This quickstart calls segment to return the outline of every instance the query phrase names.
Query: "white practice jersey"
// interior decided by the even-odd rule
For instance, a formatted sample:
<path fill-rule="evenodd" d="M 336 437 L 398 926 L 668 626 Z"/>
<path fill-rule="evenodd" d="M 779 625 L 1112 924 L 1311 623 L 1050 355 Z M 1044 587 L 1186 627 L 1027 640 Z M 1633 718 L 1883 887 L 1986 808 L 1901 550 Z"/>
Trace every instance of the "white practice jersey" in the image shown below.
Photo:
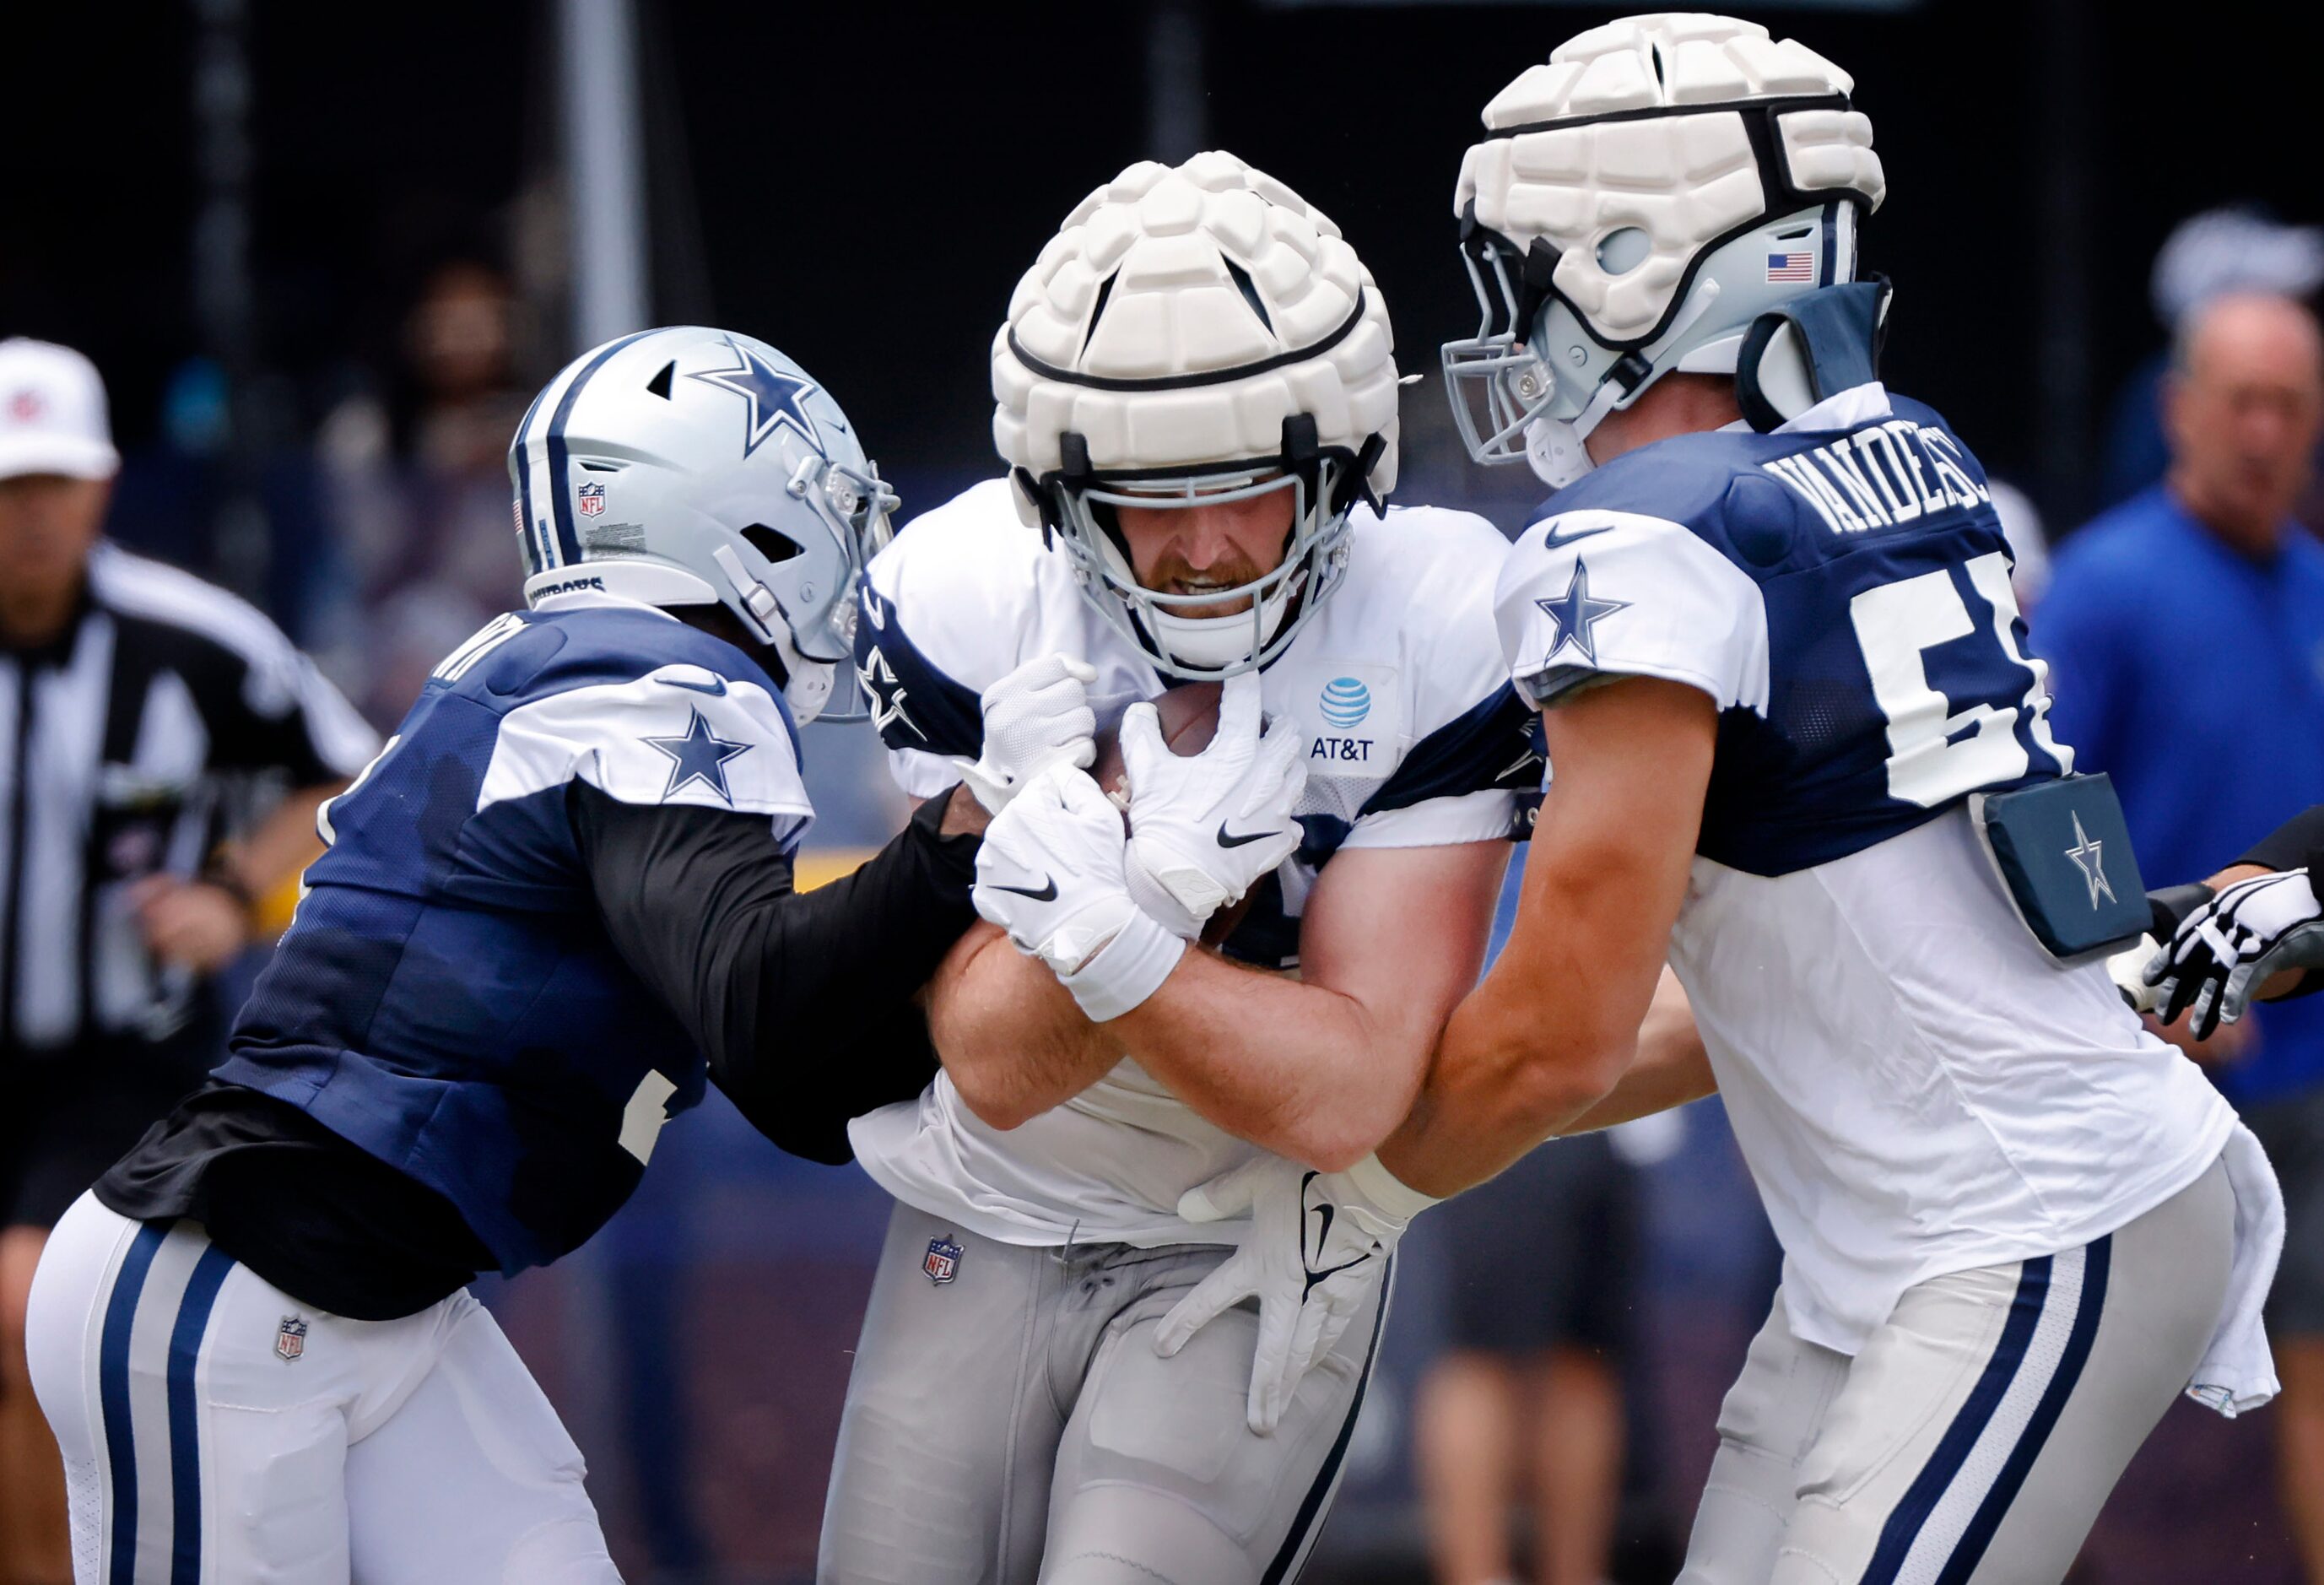
<path fill-rule="evenodd" d="M 2068 773 L 2072 753 L 2050 734 L 2045 669 L 2029 654 L 1982 468 L 1936 414 L 1871 385 L 1840 393 L 1771 435 L 1738 429 L 1673 438 L 1627 455 L 1554 496 L 1505 564 L 1496 613 L 1517 685 L 1545 705 L 1595 676 L 1644 674 L 1701 687 L 1722 711 L 1692 882 L 1671 943 L 1732 1123 L 1785 1252 L 1784 1295 L 1796 1336 L 1851 1355 L 1908 1286 L 1938 1275 L 2071 1249 L 2120 1228 L 2192 1183 L 2222 1151 L 2234 1115 L 2191 1064 L 2141 1029 L 2100 964 L 2061 966 L 2023 926 L 1981 849 L 1965 800 Z M 2107 857 L 2092 844 L 2081 858 L 2098 898 Z"/>
<path fill-rule="evenodd" d="M 1225 951 L 1268 969 L 1296 967 L 1298 923 L 1318 868 L 1346 848 L 1438 846 L 1511 837 L 1523 789 L 1540 783 L 1529 711 L 1510 686 L 1492 630 L 1491 593 L 1508 543 L 1481 518 L 1436 508 L 1392 508 L 1383 517 L 1357 507 L 1345 579 L 1261 680 L 1268 715 L 1295 721 L 1310 743 L 1301 850 L 1263 883 Z M 1006 481 L 991 480 L 914 521 L 873 562 L 866 577 L 856 651 L 898 782 L 913 797 L 930 797 L 960 779 L 954 758 L 979 754 L 982 690 L 1024 661 L 1056 651 L 1086 659 L 1100 674 L 1090 690 L 1102 729 L 1172 685 L 1085 600 L 1066 560 L 1018 519 Z M 1176 1217 L 1179 1194 L 1257 1153 L 1199 1116 L 1129 1059 L 1073 1101 L 1005 1133 L 978 1121 L 942 1074 L 919 1099 L 858 1118 L 849 1130 L 858 1161 L 897 1198 L 991 1238 L 1021 1245 L 1108 1240 L 1148 1246 L 1220 1239 Z"/>

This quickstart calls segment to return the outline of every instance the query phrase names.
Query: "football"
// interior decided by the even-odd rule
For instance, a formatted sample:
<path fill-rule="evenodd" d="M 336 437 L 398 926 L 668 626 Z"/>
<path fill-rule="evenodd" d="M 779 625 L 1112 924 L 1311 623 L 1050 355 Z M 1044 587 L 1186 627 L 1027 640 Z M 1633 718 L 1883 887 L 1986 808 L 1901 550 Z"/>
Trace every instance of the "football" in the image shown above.
<path fill-rule="evenodd" d="M 1162 736 L 1174 753 L 1184 756 L 1197 754 L 1210 743 L 1216 731 L 1221 698 L 1221 684 L 1189 683 L 1168 689 L 1152 701 L 1157 710 Z M 1102 789 L 1126 809 L 1130 794 L 1126 768 L 1118 740 L 1118 726 L 1109 726 L 1095 735 L 1096 757 L 1090 773 Z"/>
<path fill-rule="evenodd" d="M 1175 754 L 1194 755 L 1208 746 L 1217 729 L 1222 687 L 1216 683 L 1188 683 L 1168 689 L 1153 700 L 1164 740 Z M 1090 773 L 1110 797 L 1123 806 L 1126 825 L 1130 789 L 1116 728 L 1108 727 L 1095 737 L 1096 757 Z M 1215 946 L 1226 939 L 1247 914 L 1256 894 L 1255 890 L 1217 910 L 1207 923 L 1200 938 L 1204 945 Z"/>

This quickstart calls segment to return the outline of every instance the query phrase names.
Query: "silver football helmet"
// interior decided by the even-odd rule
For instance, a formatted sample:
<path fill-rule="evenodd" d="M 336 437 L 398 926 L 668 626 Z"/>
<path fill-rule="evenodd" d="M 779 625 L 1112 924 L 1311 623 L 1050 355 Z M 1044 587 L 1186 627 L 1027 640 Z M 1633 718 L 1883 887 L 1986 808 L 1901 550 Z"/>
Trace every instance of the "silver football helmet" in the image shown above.
<path fill-rule="evenodd" d="M 757 338 L 713 327 L 680 327 L 643 331 L 613 340 L 575 359 L 541 391 L 521 423 L 508 456 L 529 606 L 581 584 L 660 607 L 721 604 L 782 662 L 786 700 L 798 721 L 861 719 L 850 662 L 857 583 L 865 562 L 887 541 L 897 499 L 869 460 L 843 411 L 825 389 L 785 355 Z M 834 708 L 842 677 L 848 707 Z"/>

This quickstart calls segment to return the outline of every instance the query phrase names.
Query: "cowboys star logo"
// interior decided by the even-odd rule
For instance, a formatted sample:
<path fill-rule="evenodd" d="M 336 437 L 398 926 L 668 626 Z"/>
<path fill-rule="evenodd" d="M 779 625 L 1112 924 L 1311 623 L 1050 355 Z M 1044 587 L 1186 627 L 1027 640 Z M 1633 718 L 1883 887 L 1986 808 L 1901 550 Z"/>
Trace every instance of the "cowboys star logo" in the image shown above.
<path fill-rule="evenodd" d="M 928 736 L 907 711 L 908 690 L 877 645 L 867 652 L 858 670 L 872 702 L 872 721 L 884 738 L 890 724 L 899 724 L 925 742 Z"/>

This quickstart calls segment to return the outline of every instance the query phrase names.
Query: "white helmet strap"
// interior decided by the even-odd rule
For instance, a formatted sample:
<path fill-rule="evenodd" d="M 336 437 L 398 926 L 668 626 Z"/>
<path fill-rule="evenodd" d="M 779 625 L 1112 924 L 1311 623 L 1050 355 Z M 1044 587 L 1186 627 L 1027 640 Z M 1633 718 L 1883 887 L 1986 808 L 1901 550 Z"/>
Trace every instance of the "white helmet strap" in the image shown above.
<path fill-rule="evenodd" d="M 764 584 L 750 576 L 732 547 L 721 544 L 711 551 L 712 559 L 726 577 L 758 630 L 754 634 L 761 642 L 774 643 L 777 634 L 789 631 L 779 600 Z"/>

